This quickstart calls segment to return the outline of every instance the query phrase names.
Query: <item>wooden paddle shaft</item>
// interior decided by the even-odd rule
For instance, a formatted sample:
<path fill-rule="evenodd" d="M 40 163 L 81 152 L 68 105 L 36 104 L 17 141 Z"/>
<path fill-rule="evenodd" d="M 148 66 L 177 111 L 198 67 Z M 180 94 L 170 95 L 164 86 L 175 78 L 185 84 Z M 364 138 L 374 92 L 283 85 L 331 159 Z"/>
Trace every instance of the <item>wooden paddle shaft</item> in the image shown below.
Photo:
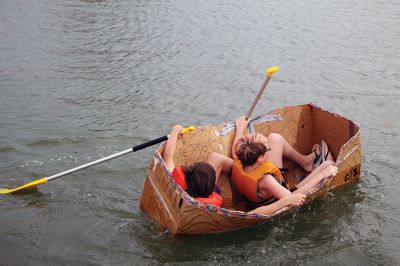
<path fill-rule="evenodd" d="M 248 119 L 251 115 L 255 107 L 258 102 L 258 101 L 263 93 L 268 83 L 271 78 L 271 76 L 267 76 L 267 77 L 264 82 L 256 97 L 253 102 L 246 115 L 245 118 Z"/>

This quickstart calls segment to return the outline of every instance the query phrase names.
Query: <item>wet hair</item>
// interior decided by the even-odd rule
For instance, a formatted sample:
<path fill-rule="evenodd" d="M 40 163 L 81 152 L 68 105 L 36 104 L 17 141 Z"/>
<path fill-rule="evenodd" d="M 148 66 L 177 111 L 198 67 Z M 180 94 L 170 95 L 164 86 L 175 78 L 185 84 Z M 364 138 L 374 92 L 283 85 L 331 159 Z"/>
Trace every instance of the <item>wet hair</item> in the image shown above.
<path fill-rule="evenodd" d="M 264 155 L 267 151 L 266 142 L 267 141 L 266 137 L 257 133 L 252 134 L 247 134 L 241 137 L 238 141 L 236 145 L 236 154 L 238 158 L 241 162 L 244 167 L 252 165 L 256 162 L 259 157 Z"/>
<path fill-rule="evenodd" d="M 186 168 L 184 170 L 187 186 L 187 193 L 194 198 L 199 197 L 205 198 L 210 196 L 214 189 L 215 184 L 216 180 L 216 174 L 214 168 L 210 164 L 203 162 L 199 162 L 193 164 Z"/>

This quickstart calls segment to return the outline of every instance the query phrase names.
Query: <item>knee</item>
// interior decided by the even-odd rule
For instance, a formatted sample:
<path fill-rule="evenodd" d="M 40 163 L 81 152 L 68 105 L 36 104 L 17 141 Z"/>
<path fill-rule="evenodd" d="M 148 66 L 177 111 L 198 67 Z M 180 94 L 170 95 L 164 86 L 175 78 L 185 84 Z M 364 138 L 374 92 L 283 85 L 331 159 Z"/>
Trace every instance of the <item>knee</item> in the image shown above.
<path fill-rule="evenodd" d="M 230 158 L 222 154 L 215 152 L 214 152 L 210 154 L 207 159 L 207 162 L 215 166 L 216 167 L 231 167 L 233 163 L 233 159 Z"/>
<path fill-rule="evenodd" d="M 208 157 L 207 161 L 216 162 L 221 160 L 222 156 L 222 155 L 216 152 L 212 152 Z"/>
<path fill-rule="evenodd" d="M 268 137 L 268 142 L 269 144 L 279 142 L 281 142 L 283 138 L 282 135 L 281 135 L 277 133 L 271 133 Z"/>

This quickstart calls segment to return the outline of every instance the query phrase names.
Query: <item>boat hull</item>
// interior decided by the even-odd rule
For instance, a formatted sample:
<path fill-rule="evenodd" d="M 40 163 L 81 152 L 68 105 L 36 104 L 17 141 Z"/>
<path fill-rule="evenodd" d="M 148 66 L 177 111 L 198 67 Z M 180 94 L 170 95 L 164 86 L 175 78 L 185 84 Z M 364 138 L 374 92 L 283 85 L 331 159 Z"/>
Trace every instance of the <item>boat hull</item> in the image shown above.
<path fill-rule="evenodd" d="M 150 163 L 148 174 L 144 186 L 140 204 L 141 209 L 150 217 L 158 222 L 161 226 L 172 234 L 205 234 L 231 231 L 264 223 L 280 215 L 290 212 L 292 208 L 286 207 L 269 215 L 247 214 L 248 207 L 233 185 L 229 177 L 224 175 L 219 178 L 218 183 L 223 199 L 223 203 L 221 208 L 210 205 L 203 204 L 195 200 L 180 188 L 173 180 L 161 156 L 163 145 L 156 152 Z M 305 105 L 284 107 L 255 118 L 250 124 L 249 130 L 268 135 L 273 132 L 278 133 L 285 137 L 287 141 L 303 154 L 309 153 L 314 143 L 321 143 L 322 139 L 327 141 L 334 157 L 337 158 L 338 174 L 333 177 L 327 178 L 307 193 L 307 202 L 324 197 L 328 191 L 342 185 L 357 181 L 361 178 L 361 150 L 360 129 L 357 124 L 341 116 L 324 110 L 317 106 L 310 104 Z M 174 159 L 177 165 L 189 165 L 195 162 L 206 160 L 210 153 L 216 152 L 229 156 L 235 132 L 233 123 L 216 126 L 206 126 L 182 136 L 178 141 L 176 154 Z M 300 167 L 291 162 L 285 161 L 284 166 L 290 170 L 287 179 L 290 187 L 295 186 L 298 177 L 306 175 Z"/>

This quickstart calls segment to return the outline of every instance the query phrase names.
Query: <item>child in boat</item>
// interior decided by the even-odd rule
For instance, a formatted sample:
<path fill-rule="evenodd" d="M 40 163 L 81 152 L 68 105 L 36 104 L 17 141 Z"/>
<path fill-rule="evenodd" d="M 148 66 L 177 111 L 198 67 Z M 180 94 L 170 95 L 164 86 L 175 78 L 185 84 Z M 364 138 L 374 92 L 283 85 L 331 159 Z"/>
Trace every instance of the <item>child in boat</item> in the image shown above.
<path fill-rule="evenodd" d="M 173 158 L 176 148 L 177 139 L 182 129 L 181 125 L 175 125 L 171 132 L 168 140 L 164 148 L 162 156 L 175 181 L 194 198 L 204 203 L 208 203 L 220 207 L 222 203 L 222 197 L 214 191 L 216 181 L 222 171 L 223 173 L 229 174 L 231 173 L 234 160 L 219 153 L 214 152 L 210 154 L 206 162 L 202 162 L 196 163 L 186 168 L 180 167 L 175 165 Z M 290 194 L 285 196 L 281 199 L 269 205 L 260 207 L 248 213 L 252 213 L 269 214 L 286 206 L 299 206 L 304 203 L 305 197 L 303 194 Z"/>
<path fill-rule="evenodd" d="M 232 163 L 229 158 L 228 158 L 216 153 L 210 155 L 206 162 L 201 162 L 195 163 L 187 167 L 180 166 L 176 166 L 173 159 L 176 148 L 177 139 L 182 130 L 182 126 L 178 125 L 175 125 L 172 130 L 163 151 L 162 156 L 175 181 L 192 197 L 201 202 L 211 204 L 220 207 L 222 203 L 222 198 L 218 193 L 214 192 L 217 176 L 219 176 L 222 171 L 227 173 L 231 171 Z"/>
<path fill-rule="evenodd" d="M 238 190 L 242 193 L 249 204 L 255 206 L 267 205 L 253 210 L 252 213 L 258 213 L 273 212 L 276 208 L 280 200 L 290 195 L 303 194 L 310 190 L 322 180 L 327 177 L 336 175 L 338 170 L 334 165 L 334 161 L 326 143 L 322 142 L 323 147 L 319 145 L 315 145 L 312 153 L 308 155 L 303 155 L 296 150 L 280 135 L 276 133 L 269 134 L 268 138 L 260 134 L 242 134 L 247 125 L 246 119 L 242 117 L 236 120 L 236 134 L 232 151 L 233 160 L 232 175 L 233 182 Z M 290 190 L 287 187 L 280 170 L 283 166 L 283 156 L 297 163 L 306 171 L 311 173 L 303 180 Z M 322 161 L 320 156 L 324 156 L 324 161 L 314 169 L 313 162 Z M 296 198 L 298 202 L 304 203 L 304 196 L 301 198 Z M 322 150 L 328 151 L 323 155 Z M 275 207 L 267 204 L 274 203 Z"/>

